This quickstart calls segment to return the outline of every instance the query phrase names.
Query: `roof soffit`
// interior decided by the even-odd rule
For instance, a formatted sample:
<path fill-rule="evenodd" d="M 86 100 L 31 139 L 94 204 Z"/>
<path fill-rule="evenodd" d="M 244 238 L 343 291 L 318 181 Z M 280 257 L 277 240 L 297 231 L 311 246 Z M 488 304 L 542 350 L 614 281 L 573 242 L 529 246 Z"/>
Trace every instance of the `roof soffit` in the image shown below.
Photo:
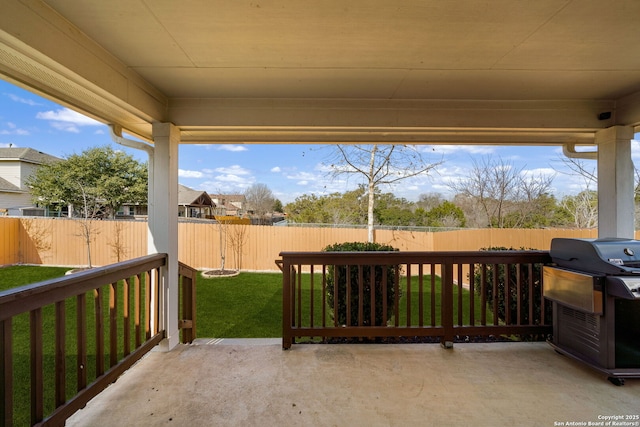
<path fill-rule="evenodd" d="M 554 143 L 587 141 L 596 130 L 617 124 L 639 125 L 640 57 L 634 53 L 640 31 L 635 18 L 640 15 L 640 2 L 628 0 L 614 2 L 546 0 L 521 4 L 506 0 L 496 0 L 490 8 L 475 1 L 444 2 L 375 0 L 361 4 L 329 1 L 308 6 L 295 1 L 244 3 L 190 1 L 185 2 L 131 0 L 95 1 L 34 1 L 8 0 L 0 21 L 0 72 L 19 84 L 36 90 L 57 101 L 150 140 L 152 120 L 171 121 L 181 129 L 183 142 L 365 142 Z M 612 112 L 611 119 L 597 120 L 601 112 Z"/>

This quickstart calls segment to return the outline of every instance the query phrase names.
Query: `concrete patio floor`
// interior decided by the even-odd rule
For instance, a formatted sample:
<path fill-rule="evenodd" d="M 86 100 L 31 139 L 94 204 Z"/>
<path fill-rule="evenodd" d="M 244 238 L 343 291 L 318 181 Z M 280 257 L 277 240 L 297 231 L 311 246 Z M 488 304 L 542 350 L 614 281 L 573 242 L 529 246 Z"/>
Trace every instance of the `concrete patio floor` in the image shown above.
<path fill-rule="evenodd" d="M 197 340 L 193 345 L 181 345 L 169 353 L 151 352 L 112 385 L 66 422 L 68 426 L 416 426 L 534 426 L 585 425 L 602 421 L 606 426 L 605 416 L 638 416 L 640 412 L 640 379 L 628 379 L 623 387 L 614 386 L 602 375 L 569 358 L 559 355 L 547 343 L 510 343 L 456 344 L 452 350 L 442 349 L 438 344 L 348 345 L 294 345 L 291 350 L 282 351 L 280 340 Z M 640 425 L 637 418 L 632 423 L 619 425 Z"/>

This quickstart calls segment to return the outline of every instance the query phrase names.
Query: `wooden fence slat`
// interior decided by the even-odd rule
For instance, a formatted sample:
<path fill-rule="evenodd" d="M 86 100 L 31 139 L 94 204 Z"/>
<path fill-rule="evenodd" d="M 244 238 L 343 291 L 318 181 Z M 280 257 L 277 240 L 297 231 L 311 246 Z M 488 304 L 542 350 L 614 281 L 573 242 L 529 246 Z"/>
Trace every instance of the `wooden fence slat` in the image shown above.
<path fill-rule="evenodd" d="M 77 266 L 87 264 L 86 248 L 78 232 L 77 221 L 61 218 L 28 218 L 0 217 L 0 265 L 21 263 Z M 366 228 L 324 228 L 228 225 L 228 233 L 243 237 L 234 245 L 234 239 L 227 239 L 226 254 L 234 254 L 228 260 L 228 267 L 241 269 L 258 271 L 277 270 L 273 262 L 281 251 L 318 251 L 335 242 L 366 241 Z M 402 251 L 473 251 L 493 246 L 534 248 L 540 250 L 548 250 L 552 237 L 597 237 L 597 230 L 559 229 L 530 230 L 520 229 L 492 229 L 467 229 L 437 232 L 392 230 L 376 230 L 376 240 L 380 243 L 388 244 Z M 93 265 L 108 265 L 119 261 L 118 257 L 133 259 L 147 254 L 147 221 L 102 220 L 94 222 L 95 232 L 91 246 Z M 202 269 L 220 267 L 220 228 L 204 221 L 178 223 L 178 234 L 179 259 L 185 264 Z M 205 242 L 201 245 L 192 245 L 194 241 Z"/>

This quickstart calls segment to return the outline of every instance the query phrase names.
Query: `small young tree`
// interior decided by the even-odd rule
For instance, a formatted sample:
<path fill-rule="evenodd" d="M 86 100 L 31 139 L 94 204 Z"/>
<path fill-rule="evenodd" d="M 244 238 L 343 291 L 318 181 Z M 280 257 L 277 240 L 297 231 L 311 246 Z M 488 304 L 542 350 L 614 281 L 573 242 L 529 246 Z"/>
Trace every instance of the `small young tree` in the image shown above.
<path fill-rule="evenodd" d="M 235 262 L 235 268 L 239 271 L 242 267 L 242 259 L 243 251 L 248 235 L 248 224 L 236 224 L 229 226 L 227 231 L 230 245 L 233 251 Z"/>
<path fill-rule="evenodd" d="M 80 235 L 82 237 L 86 247 L 87 257 L 87 264 L 88 268 L 92 268 L 91 244 L 95 237 L 93 220 L 99 215 L 100 207 L 96 196 L 93 190 L 79 182 L 77 184 L 79 191 L 82 196 L 82 205 L 79 224 L 81 232 Z"/>
<path fill-rule="evenodd" d="M 220 261 L 220 267 L 219 269 L 221 273 L 225 273 L 226 261 L 227 246 L 228 238 L 229 218 L 226 216 L 216 216 L 216 227 L 218 231 L 219 239 Z"/>
<path fill-rule="evenodd" d="M 113 225 L 114 227 L 113 233 L 111 239 L 108 243 L 117 262 L 121 262 L 126 256 L 128 252 L 125 245 L 126 242 L 123 235 L 124 229 L 124 225 L 122 221 L 115 221 Z"/>

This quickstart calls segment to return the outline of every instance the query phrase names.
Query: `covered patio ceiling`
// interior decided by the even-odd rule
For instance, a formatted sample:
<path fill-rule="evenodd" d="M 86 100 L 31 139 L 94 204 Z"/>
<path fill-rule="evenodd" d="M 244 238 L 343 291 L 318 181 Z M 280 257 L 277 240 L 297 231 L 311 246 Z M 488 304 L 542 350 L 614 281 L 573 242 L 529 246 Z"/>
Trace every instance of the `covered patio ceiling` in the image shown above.
<path fill-rule="evenodd" d="M 486 3 L 475 0 L 441 1 L 413 0 L 322 1 L 272 0 L 228 1 L 212 0 L 4 0 L 0 17 L 0 76 L 106 123 L 113 124 L 145 140 L 152 141 L 152 122 L 171 122 L 179 128 L 182 143 L 340 143 L 569 144 L 593 144 L 596 131 L 616 125 L 631 126 L 640 131 L 640 3 L 636 0 L 494 0 Z"/>

